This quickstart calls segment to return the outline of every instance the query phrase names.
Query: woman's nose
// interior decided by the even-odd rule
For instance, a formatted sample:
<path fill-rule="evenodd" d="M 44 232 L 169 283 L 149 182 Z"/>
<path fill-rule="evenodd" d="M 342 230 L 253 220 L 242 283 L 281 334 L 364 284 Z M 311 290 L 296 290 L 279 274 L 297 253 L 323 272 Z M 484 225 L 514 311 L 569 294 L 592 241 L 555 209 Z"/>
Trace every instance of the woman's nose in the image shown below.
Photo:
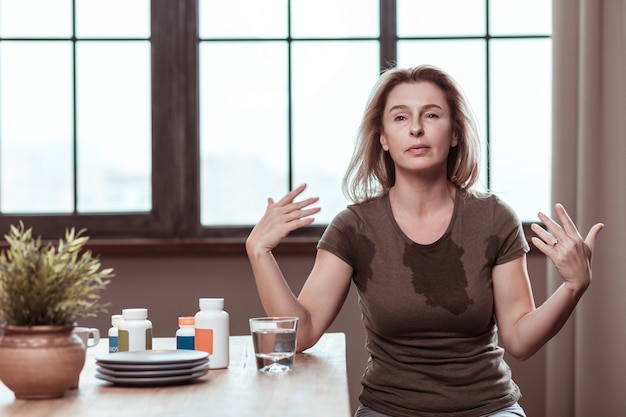
<path fill-rule="evenodd" d="M 410 135 L 416 137 L 421 136 L 423 133 L 422 127 L 420 123 L 416 122 L 413 122 L 410 127 Z"/>

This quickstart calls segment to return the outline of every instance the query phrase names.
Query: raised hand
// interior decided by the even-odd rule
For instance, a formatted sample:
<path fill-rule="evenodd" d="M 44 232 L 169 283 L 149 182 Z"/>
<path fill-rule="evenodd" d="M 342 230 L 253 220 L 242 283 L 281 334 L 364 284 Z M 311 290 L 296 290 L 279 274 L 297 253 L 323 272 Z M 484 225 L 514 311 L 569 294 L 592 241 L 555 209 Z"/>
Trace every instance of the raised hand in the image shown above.
<path fill-rule="evenodd" d="M 597 223 L 591 228 L 584 241 L 575 225 L 561 204 L 556 204 L 555 210 L 561 223 L 561 225 L 543 213 L 538 214 L 539 219 L 545 225 L 545 229 L 536 224 L 532 224 L 531 228 L 538 236 L 530 238 L 534 245 L 542 252 L 551 259 L 565 283 L 573 290 L 584 290 L 589 284 L 592 277 L 591 268 L 595 242 L 598 234 L 605 224 Z"/>
<path fill-rule="evenodd" d="M 268 198 L 268 205 L 264 215 L 251 232 L 246 242 L 246 248 L 248 252 L 269 251 L 275 247 L 291 232 L 295 230 L 311 224 L 314 220 L 312 216 L 320 211 L 319 207 L 310 208 L 310 206 L 318 201 L 319 197 L 313 197 L 297 202 L 295 200 L 306 188 L 306 184 L 302 184 L 287 194 L 276 203 L 272 198 Z"/>

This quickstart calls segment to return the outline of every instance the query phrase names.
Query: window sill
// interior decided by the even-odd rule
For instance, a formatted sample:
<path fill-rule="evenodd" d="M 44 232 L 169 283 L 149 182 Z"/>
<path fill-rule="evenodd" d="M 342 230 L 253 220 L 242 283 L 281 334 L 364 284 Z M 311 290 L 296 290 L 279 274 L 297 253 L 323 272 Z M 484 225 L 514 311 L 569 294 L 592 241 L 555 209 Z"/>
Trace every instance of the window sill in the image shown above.
<path fill-rule="evenodd" d="M 94 255 L 125 257 L 180 256 L 246 256 L 245 247 L 245 237 L 220 237 L 218 238 L 180 238 L 176 239 L 166 238 L 132 238 L 90 239 L 86 246 Z M 282 241 L 272 252 L 278 255 L 315 255 L 316 247 L 320 237 L 316 232 L 303 236 L 291 236 Z M 529 242 L 530 236 L 534 236 L 529 224 L 524 224 L 524 232 Z M 0 241 L 0 251 L 4 251 L 8 246 L 7 241 Z"/>
<path fill-rule="evenodd" d="M 245 238 L 221 238 L 217 239 L 93 239 L 85 246 L 96 255 L 109 256 L 134 257 L 142 256 L 146 257 L 157 256 L 246 256 L 245 247 Z M 287 238 L 272 251 L 276 254 L 299 255 L 315 255 L 318 237 L 300 237 L 298 238 Z"/>

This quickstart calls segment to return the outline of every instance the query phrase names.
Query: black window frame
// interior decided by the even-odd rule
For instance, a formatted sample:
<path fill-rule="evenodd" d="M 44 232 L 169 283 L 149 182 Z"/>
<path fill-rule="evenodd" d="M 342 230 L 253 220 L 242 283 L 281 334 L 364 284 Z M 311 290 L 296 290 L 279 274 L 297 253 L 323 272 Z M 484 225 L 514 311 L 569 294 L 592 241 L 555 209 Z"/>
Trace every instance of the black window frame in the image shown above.
<path fill-rule="evenodd" d="M 187 243 L 191 253 L 207 250 L 204 246 L 193 246 L 200 242 L 220 245 L 216 252 L 228 253 L 231 246 L 241 251 L 241 244 L 253 227 L 205 227 L 200 222 L 199 95 L 199 67 L 198 0 L 151 0 L 151 26 L 152 126 L 152 210 L 148 213 L 124 214 L 52 214 L 30 215 L 0 214 L 0 231 L 7 232 L 11 224 L 16 224 L 21 220 L 45 239 L 58 239 L 67 228 L 87 229 L 89 235 L 103 243 L 107 240 L 141 246 L 140 242 L 150 241 L 157 244 L 165 242 Z M 380 69 L 386 68 L 396 61 L 396 45 L 398 40 L 396 26 L 396 0 L 380 0 Z M 325 229 L 325 225 L 308 227 L 292 233 L 286 242 L 296 248 L 303 242 L 308 250 Z M 487 51 L 487 90 L 489 87 L 489 41 L 494 38 L 486 31 L 485 39 Z M 487 23 L 489 18 L 489 0 L 485 0 Z M 485 139 L 489 145 L 489 123 L 487 123 Z M 477 38 L 475 37 L 455 37 L 454 39 Z M 525 39 L 532 36 L 518 36 Z"/>
<path fill-rule="evenodd" d="M 198 106 L 197 41 L 197 0 L 170 1 L 166 0 L 151 0 L 151 36 L 147 39 L 151 42 L 152 146 L 152 210 L 146 213 L 122 213 L 80 214 L 76 212 L 68 214 L 0 214 L 0 230 L 7 231 L 11 225 L 22 221 L 45 239 L 55 239 L 62 235 L 67 228 L 87 229 L 90 236 L 97 238 L 167 238 L 201 237 L 202 233 L 199 221 L 198 171 L 199 167 L 197 110 Z M 72 41 L 76 44 L 77 38 L 71 37 Z"/>

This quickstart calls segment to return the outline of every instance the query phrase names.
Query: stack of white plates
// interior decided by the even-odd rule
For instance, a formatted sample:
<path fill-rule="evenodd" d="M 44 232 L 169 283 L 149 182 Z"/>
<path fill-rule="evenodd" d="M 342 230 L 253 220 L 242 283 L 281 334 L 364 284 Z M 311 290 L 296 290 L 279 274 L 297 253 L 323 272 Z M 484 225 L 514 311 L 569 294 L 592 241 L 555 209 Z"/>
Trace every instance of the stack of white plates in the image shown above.
<path fill-rule="evenodd" d="M 203 351 L 189 350 L 145 350 L 147 351 L 119 352 L 110 354 L 96 358 L 97 372 L 95 376 L 100 379 L 120 385 L 137 385 L 142 386 L 175 384 L 189 381 L 204 375 L 208 372 L 209 354 Z"/>

